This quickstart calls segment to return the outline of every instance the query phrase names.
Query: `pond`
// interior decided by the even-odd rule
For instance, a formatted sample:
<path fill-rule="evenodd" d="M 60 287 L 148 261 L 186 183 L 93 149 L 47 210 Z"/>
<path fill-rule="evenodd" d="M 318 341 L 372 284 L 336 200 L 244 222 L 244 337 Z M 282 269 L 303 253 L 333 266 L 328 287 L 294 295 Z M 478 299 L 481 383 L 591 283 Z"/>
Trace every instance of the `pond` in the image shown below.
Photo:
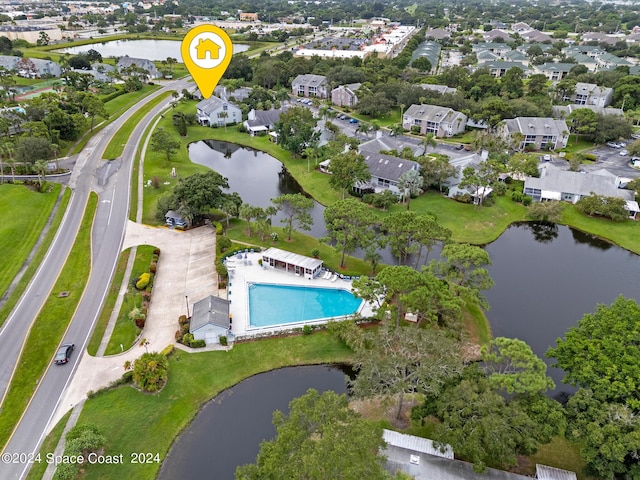
<path fill-rule="evenodd" d="M 341 394 L 347 391 L 345 380 L 350 371 L 336 366 L 304 366 L 280 369 L 254 376 L 230 388 L 205 405 L 185 432 L 177 438 L 162 466 L 157 480 L 174 480 L 180 478 L 188 478 L 192 480 L 207 480 L 212 479 L 233 480 L 237 466 L 255 462 L 261 441 L 275 437 L 275 429 L 272 424 L 272 414 L 276 409 L 287 413 L 289 402 L 305 393 L 311 387 L 320 392 L 331 390 Z"/>
<path fill-rule="evenodd" d="M 75 55 L 86 52 L 92 49 L 97 51 L 101 54 L 103 58 L 127 56 L 135 58 L 142 58 L 154 61 L 160 61 L 165 60 L 169 57 L 175 58 L 180 63 L 182 63 L 181 48 L 181 41 L 165 40 L 115 40 L 105 42 L 65 48 L 56 51 Z M 233 43 L 233 53 L 239 53 L 249 50 L 249 45 Z"/>
<path fill-rule="evenodd" d="M 228 142 L 208 140 L 191 143 L 188 148 L 189 157 L 193 163 L 206 166 L 226 177 L 229 181 L 229 191 L 238 193 L 242 199 L 244 203 L 265 208 L 272 205 L 270 199 L 286 194 L 301 193 L 302 189 L 296 181 L 276 158 L 263 152 Z M 313 219 L 313 224 L 310 231 L 302 231 L 317 238 L 322 237 L 326 234 L 324 220 L 324 207 L 314 200 L 314 206 L 310 213 Z M 282 215 L 276 215 L 273 222 L 273 226 L 281 226 Z"/>
<path fill-rule="evenodd" d="M 556 345 L 556 339 L 564 336 L 569 328 L 576 325 L 585 313 L 594 312 L 598 303 L 611 304 L 619 294 L 640 300 L 640 292 L 638 288 L 638 273 L 640 269 L 640 257 L 621 248 L 588 234 L 563 226 L 538 223 L 523 223 L 510 226 L 500 238 L 486 247 L 494 264 L 488 269 L 495 283 L 494 287 L 485 294 L 491 307 L 487 314 L 494 335 L 520 339 L 528 343 L 536 354 L 551 364 L 553 360 L 544 357 L 548 347 Z M 549 372 L 558 387 L 554 394 L 574 391 L 572 387 L 561 385 L 563 371 L 550 368 Z"/>

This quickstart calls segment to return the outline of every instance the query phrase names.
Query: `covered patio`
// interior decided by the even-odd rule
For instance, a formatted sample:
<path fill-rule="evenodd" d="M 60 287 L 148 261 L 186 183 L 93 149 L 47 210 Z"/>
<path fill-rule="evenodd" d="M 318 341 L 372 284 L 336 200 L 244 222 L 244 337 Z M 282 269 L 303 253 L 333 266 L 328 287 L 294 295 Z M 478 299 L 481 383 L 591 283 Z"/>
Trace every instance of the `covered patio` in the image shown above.
<path fill-rule="evenodd" d="M 322 271 L 322 260 L 293 253 L 272 247 L 261 253 L 262 257 L 263 265 L 268 265 L 271 267 L 293 273 L 298 276 L 302 275 L 308 279 L 314 278 Z"/>

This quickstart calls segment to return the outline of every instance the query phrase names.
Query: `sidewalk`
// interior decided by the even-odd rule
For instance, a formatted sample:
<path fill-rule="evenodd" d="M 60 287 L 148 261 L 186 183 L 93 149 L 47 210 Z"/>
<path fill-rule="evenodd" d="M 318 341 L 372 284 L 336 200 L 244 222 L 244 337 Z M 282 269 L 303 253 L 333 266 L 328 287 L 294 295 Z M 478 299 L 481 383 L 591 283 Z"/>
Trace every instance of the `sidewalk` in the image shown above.
<path fill-rule="evenodd" d="M 175 342 L 175 333 L 178 328 L 178 317 L 186 312 L 186 295 L 189 295 L 190 305 L 206 296 L 217 293 L 217 282 L 215 270 L 215 231 L 209 227 L 201 227 L 183 232 L 162 228 L 156 228 L 128 222 L 123 246 L 123 250 L 136 245 L 152 245 L 160 248 L 161 252 L 150 305 L 146 322 L 142 335 L 149 343 L 147 347 L 148 351 L 160 351 L 168 345 Z M 93 357 L 83 352 L 76 372 L 61 401 L 49 427 L 53 428 L 69 409 L 85 399 L 88 391 L 97 391 L 120 377 L 124 372 L 124 365 L 127 360 L 132 362 L 145 352 L 144 348 L 136 346 L 119 355 L 104 357 Z"/>

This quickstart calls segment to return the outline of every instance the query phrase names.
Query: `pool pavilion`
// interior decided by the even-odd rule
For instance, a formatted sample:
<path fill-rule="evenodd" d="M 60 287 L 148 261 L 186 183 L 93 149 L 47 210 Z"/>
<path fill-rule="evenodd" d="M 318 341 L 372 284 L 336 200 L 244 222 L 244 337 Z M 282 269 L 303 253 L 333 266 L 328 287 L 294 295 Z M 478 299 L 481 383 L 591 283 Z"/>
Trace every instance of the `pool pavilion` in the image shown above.
<path fill-rule="evenodd" d="M 319 275 L 322 270 L 322 260 L 297 254 L 276 248 L 271 247 L 262 253 L 262 260 L 264 265 L 268 265 L 274 268 L 293 273 L 298 276 L 302 275 L 307 279 L 312 279 Z"/>

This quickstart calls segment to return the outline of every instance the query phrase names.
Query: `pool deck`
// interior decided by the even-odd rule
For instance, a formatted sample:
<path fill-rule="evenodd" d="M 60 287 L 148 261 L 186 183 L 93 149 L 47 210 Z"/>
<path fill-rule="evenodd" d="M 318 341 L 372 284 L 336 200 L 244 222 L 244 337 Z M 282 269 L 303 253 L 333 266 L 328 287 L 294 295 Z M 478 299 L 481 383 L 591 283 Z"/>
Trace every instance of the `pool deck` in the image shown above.
<path fill-rule="evenodd" d="M 271 267 L 267 265 L 263 266 L 259 265 L 258 261 L 261 257 L 261 253 L 255 252 L 246 253 L 247 259 L 235 257 L 227 263 L 227 267 L 230 271 L 229 276 L 229 286 L 227 290 L 227 296 L 231 303 L 229 307 L 232 318 L 232 332 L 236 337 L 257 336 L 279 331 L 298 328 L 306 324 L 319 324 L 326 323 L 327 319 L 312 320 L 265 327 L 250 327 L 249 320 L 248 284 L 255 283 L 268 283 L 273 284 L 332 288 L 352 291 L 351 281 L 338 278 L 334 280 L 323 278 L 322 273 L 314 279 L 307 279 L 303 276 L 298 276 L 293 273 Z M 364 303 L 359 310 L 360 315 L 365 317 L 373 314 L 371 305 Z"/>

